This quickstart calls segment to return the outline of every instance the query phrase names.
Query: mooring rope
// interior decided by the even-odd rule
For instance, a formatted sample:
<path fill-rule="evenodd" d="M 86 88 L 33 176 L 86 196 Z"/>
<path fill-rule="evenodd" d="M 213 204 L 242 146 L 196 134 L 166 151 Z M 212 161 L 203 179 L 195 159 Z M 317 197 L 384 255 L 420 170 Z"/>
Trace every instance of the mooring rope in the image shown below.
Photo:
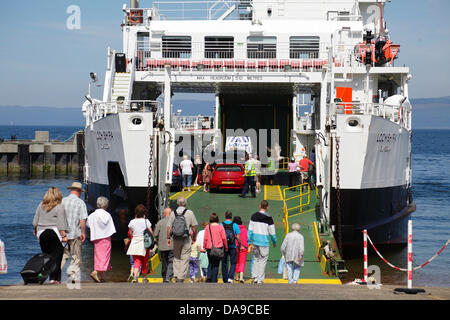
<path fill-rule="evenodd" d="M 367 237 L 370 243 L 375 251 L 383 261 L 391 267 L 397 270 L 407 272 L 408 270 L 404 268 L 400 268 L 392 264 L 386 260 L 376 248 L 367 232 L 366 231 Z M 447 247 L 450 242 L 450 238 L 443 247 L 431 258 L 424 263 L 417 267 L 413 268 L 413 271 L 419 270 L 434 260 L 438 255 L 442 253 L 445 248 Z"/>

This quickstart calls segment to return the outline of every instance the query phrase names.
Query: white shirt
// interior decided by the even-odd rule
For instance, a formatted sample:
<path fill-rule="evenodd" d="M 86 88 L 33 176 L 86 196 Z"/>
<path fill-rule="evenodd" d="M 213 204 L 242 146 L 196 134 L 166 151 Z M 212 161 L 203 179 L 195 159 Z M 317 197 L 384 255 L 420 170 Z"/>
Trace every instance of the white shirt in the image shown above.
<path fill-rule="evenodd" d="M 202 250 L 204 249 L 203 246 L 204 236 L 204 232 L 206 231 L 202 230 L 198 232 L 196 241 L 200 246 Z"/>
<path fill-rule="evenodd" d="M 90 240 L 93 241 L 99 239 L 103 239 L 109 237 L 116 232 L 116 231 L 111 215 L 106 211 L 102 209 L 98 209 L 89 215 L 87 221 L 87 225 L 90 229 Z"/>
<path fill-rule="evenodd" d="M 192 175 L 192 168 L 191 166 L 193 165 L 191 160 L 185 159 L 187 160 L 183 160 L 180 164 L 180 166 L 182 170 L 182 174 L 185 175 Z"/>
<path fill-rule="evenodd" d="M 133 232 L 133 237 L 139 236 L 143 236 L 145 229 L 147 229 L 151 228 L 152 224 L 151 223 L 148 219 L 140 218 L 136 218 L 132 220 L 131 220 L 128 226 Z"/>

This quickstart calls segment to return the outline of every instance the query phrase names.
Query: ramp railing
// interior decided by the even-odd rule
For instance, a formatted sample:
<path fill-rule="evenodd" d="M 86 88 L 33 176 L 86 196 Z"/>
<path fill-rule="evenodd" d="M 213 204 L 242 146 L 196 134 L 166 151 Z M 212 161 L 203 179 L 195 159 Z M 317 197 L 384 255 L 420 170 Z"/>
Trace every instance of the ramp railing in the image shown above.
<path fill-rule="evenodd" d="M 307 183 L 303 184 L 283 189 L 283 210 L 284 214 L 283 218 L 284 230 L 286 234 L 289 232 L 289 222 L 288 220 L 290 216 L 298 215 L 303 213 L 303 207 L 310 205 L 311 195 L 310 185 Z M 286 191 L 295 189 L 300 187 L 300 193 L 294 196 L 286 197 Z M 306 185 L 306 192 L 303 190 Z M 307 200 L 303 199 L 307 196 Z"/>

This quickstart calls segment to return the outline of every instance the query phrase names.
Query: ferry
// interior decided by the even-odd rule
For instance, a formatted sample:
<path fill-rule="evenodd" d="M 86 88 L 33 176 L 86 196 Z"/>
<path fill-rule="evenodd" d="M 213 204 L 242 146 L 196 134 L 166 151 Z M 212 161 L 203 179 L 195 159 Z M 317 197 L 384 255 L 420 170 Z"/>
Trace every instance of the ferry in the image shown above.
<path fill-rule="evenodd" d="M 107 195 L 116 209 L 123 200 L 131 213 L 139 202 L 145 204 L 151 209 L 152 224 L 159 219 L 163 207 L 170 204 L 173 163 L 178 164 L 184 154 L 194 159 L 198 153 L 204 162 L 213 162 L 226 147 L 230 137 L 240 136 L 250 138 L 252 154 L 258 154 L 264 171 L 270 159 L 274 159 L 280 180 L 285 172 L 286 159 L 294 158 L 297 162 L 305 156 L 314 156 L 316 181 L 309 195 L 314 199 L 315 225 L 321 231 L 328 230 L 338 254 L 362 245 L 362 231 L 367 229 L 375 245 L 407 244 L 407 223 L 415 209 L 411 193 L 411 170 L 412 108 L 409 98 L 408 84 L 412 77 L 408 67 L 395 65 L 401 47 L 391 38 L 383 15 L 389 0 L 329 0 L 151 1 L 149 7 L 137 0 L 133 0 L 122 8 L 125 17 L 122 22 L 123 46 L 119 51 L 108 48 L 103 97 L 98 99 L 87 95 L 82 109 L 86 119 L 85 138 L 86 153 L 85 180 L 89 202 L 94 206 L 97 195 Z M 209 94 L 213 97 L 210 115 L 186 116 L 173 105 L 172 94 Z M 284 192 L 283 187 L 267 185 L 258 197 L 270 198 L 270 192 L 275 190 L 277 201 L 286 202 L 291 190 Z M 289 209 L 280 205 L 280 215 L 286 225 Z M 199 211 L 214 208 L 197 200 Z M 233 202 L 246 201 L 235 196 Z M 96 74 L 92 74 L 92 82 L 97 81 Z"/>

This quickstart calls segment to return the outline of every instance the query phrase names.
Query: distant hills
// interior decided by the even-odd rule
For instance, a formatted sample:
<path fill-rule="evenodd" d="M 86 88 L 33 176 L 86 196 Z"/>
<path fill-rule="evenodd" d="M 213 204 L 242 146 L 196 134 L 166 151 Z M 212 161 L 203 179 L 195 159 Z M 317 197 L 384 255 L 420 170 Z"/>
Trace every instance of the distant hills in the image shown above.
<path fill-rule="evenodd" d="M 81 107 L 77 108 L 63 108 L 32 106 L 27 107 L 21 106 L 0 106 L 0 125 L 18 125 L 81 126 L 85 123 L 81 111 Z M 450 129 L 450 96 L 446 97 L 418 99 L 412 99 L 413 111 L 413 129 Z M 214 101 L 202 100 L 185 100 L 173 99 L 173 113 L 180 109 L 182 110 L 182 115 L 213 115 L 214 111 Z"/>

